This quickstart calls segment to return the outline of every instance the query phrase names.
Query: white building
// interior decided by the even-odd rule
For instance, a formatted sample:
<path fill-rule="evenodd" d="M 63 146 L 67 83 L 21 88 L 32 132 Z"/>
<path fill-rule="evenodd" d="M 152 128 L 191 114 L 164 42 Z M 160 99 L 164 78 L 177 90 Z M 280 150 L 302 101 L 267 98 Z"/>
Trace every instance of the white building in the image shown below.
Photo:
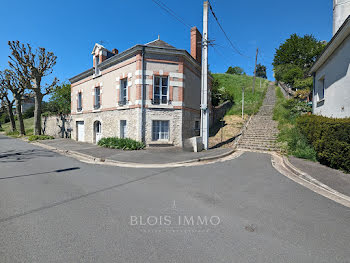
<path fill-rule="evenodd" d="M 314 77 L 313 100 L 313 113 L 317 115 L 327 116 L 325 117 L 343 118 L 350 117 L 350 1 L 344 0 L 334 0 L 334 16 L 333 23 L 334 36 L 321 55 L 317 60 L 311 69 L 311 73 Z"/>

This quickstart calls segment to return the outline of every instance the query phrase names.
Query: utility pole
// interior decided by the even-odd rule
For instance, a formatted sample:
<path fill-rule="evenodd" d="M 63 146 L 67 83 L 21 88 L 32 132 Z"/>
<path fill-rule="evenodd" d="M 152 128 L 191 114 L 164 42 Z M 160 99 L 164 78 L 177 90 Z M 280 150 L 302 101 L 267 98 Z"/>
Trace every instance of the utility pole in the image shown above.
<path fill-rule="evenodd" d="M 202 55 L 202 61 L 201 96 L 201 133 L 204 149 L 206 150 L 208 149 L 209 131 L 209 120 L 208 97 L 208 9 L 209 5 L 208 1 L 204 1 L 203 10 L 203 32 Z"/>
<path fill-rule="evenodd" d="M 256 56 L 255 63 L 254 74 L 254 78 L 252 92 L 253 94 L 255 89 L 256 75 L 257 62 L 258 54 L 258 49 L 257 47 Z"/>

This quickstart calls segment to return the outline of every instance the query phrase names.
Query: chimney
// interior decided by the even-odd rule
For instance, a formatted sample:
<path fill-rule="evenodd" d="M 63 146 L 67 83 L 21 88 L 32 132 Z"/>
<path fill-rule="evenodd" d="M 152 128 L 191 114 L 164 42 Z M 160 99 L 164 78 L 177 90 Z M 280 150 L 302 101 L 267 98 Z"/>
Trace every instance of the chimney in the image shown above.
<path fill-rule="evenodd" d="M 112 48 L 112 53 L 116 55 L 117 54 L 119 53 L 118 49 L 114 48 L 113 50 Z"/>
<path fill-rule="evenodd" d="M 333 0 L 333 34 L 334 36 L 345 21 L 350 14 L 350 2 L 347 0 Z"/>
<path fill-rule="evenodd" d="M 193 27 L 192 29 L 191 27 L 191 56 L 200 63 L 202 62 L 202 36 L 200 32 L 198 31 L 197 27 Z"/>

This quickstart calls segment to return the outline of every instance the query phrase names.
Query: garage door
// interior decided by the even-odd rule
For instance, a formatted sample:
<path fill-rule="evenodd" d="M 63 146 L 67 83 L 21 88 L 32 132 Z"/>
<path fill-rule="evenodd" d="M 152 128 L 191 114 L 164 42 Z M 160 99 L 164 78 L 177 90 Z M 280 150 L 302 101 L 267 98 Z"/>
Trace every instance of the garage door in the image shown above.
<path fill-rule="evenodd" d="M 84 142 L 84 134 L 85 136 L 84 129 L 84 122 L 82 121 L 78 121 L 77 124 L 77 140 L 80 141 Z"/>

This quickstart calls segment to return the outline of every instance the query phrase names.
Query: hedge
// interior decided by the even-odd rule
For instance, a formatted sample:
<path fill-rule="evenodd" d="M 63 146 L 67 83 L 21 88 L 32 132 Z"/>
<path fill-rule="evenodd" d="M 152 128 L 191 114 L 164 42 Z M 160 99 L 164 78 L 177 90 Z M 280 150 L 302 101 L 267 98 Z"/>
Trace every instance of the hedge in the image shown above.
<path fill-rule="evenodd" d="M 128 150 L 140 150 L 145 148 L 145 144 L 141 142 L 133 140 L 134 139 L 124 138 L 113 137 L 110 137 L 106 138 L 102 138 L 102 139 L 98 141 L 98 145 L 102 147 L 117 149 Z"/>
<path fill-rule="evenodd" d="M 51 140 L 55 138 L 53 136 L 45 135 L 32 135 L 28 137 L 29 142 L 30 141 L 45 140 Z"/>
<path fill-rule="evenodd" d="M 350 173 L 350 118 L 340 119 L 330 118 L 313 115 L 303 115 L 297 119 L 296 124 L 298 128 L 301 132 L 313 146 L 317 153 L 317 158 L 319 162 L 333 168 L 340 169 Z"/>

